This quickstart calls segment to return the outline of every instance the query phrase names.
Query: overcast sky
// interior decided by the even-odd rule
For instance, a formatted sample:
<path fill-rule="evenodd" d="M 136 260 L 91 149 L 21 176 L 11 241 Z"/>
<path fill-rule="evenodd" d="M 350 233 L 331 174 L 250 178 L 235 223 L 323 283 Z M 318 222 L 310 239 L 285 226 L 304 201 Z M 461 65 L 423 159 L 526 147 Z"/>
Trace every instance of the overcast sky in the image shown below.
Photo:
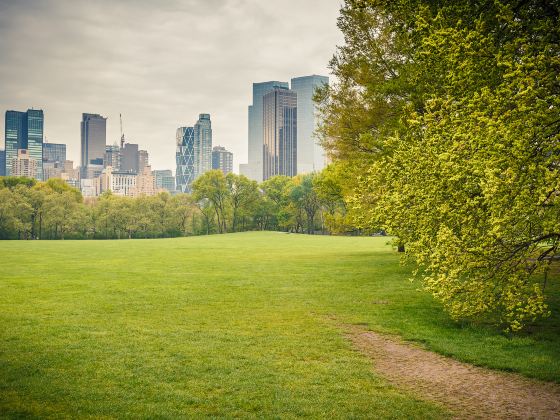
<path fill-rule="evenodd" d="M 327 65 L 342 37 L 335 23 L 342 0 L 93 0 L 0 0 L 0 87 L 1 133 L 4 138 L 4 111 L 11 110 L 43 109 L 45 114 L 45 135 L 48 142 L 67 143 L 68 158 L 79 164 L 81 113 L 100 113 L 107 118 L 107 144 L 115 143 L 120 138 L 119 112 L 122 116 L 126 139 L 148 150 L 153 169 L 175 169 L 175 132 L 177 127 L 194 125 L 199 113 L 211 113 L 214 145 L 223 145 L 234 153 L 234 170 L 238 172 L 238 164 L 247 162 L 247 107 L 251 102 L 252 83 L 270 80 L 288 81 L 292 77 L 314 74 L 329 75 Z"/>

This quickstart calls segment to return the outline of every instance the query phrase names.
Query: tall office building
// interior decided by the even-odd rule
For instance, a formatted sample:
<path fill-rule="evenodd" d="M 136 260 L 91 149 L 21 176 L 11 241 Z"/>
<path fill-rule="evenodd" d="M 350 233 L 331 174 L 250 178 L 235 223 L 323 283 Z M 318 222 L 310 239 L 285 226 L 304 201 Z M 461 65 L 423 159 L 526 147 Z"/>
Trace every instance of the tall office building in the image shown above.
<path fill-rule="evenodd" d="M 267 82 L 253 83 L 252 105 L 248 106 L 248 164 L 243 166 L 243 174 L 249 178 L 261 182 L 263 179 L 263 101 L 263 96 L 268 92 L 276 88 L 288 88 L 288 82 L 269 81 Z"/>
<path fill-rule="evenodd" d="M 174 193 L 176 189 L 176 185 L 175 178 L 172 173 L 172 170 L 154 170 L 153 173 L 155 185 L 156 189 L 159 190 L 164 189 L 171 193 Z"/>
<path fill-rule="evenodd" d="M 312 99 L 316 89 L 329 83 L 329 78 L 325 76 L 315 75 L 298 77 L 291 79 L 291 89 L 297 93 L 297 167 L 298 173 L 308 173 L 316 171 L 320 171 L 326 166 L 326 158 L 325 151 L 319 143 L 314 134 L 318 124 L 317 106 Z"/>
<path fill-rule="evenodd" d="M 43 162 L 60 162 L 62 165 L 66 159 L 66 144 L 48 143 L 43 143 Z"/>
<path fill-rule="evenodd" d="M 44 119 L 44 115 L 42 110 L 31 110 L 33 109 L 27 111 L 27 148 L 30 159 L 33 159 L 36 163 L 36 177 L 38 180 L 42 180 L 43 173 L 42 169 L 43 151 L 43 141 Z"/>
<path fill-rule="evenodd" d="M 192 183 L 195 177 L 195 170 L 194 127 L 181 127 L 177 129 L 176 136 L 176 191 L 184 193 L 190 193 Z"/>
<path fill-rule="evenodd" d="M 194 127 L 194 135 L 195 143 L 194 141 L 195 161 L 195 178 L 212 169 L 212 132 L 210 114 L 199 114 L 199 118 Z"/>
<path fill-rule="evenodd" d="M 266 180 L 273 176 L 278 175 L 295 176 L 297 173 L 297 94 L 293 91 L 286 88 L 277 88 L 265 94 L 263 98 L 263 180 Z"/>
<path fill-rule="evenodd" d="M 6 174 L 6 154 L 5 150 L 0 150 L 0 176 L 5 176 Z"/>
<path fill-rule="evenodd" d="M 222 146 L 215 146 L 212 151 L 212 169 L 216 170 L 220 170 L 226 175 L 233 171 L 233 153 L 228 151 Z"/>
<path fill-rule="evenodd" d="M 17 158 L 17 154 L 18 150 L 26 148 L 27 141 L 25 128 L 26 114 L 25 112 L 13 111 L 6 111 L 5 116 L 5 148 L 6 158 L 5 171 L 7 176 L 12 175 L 12 170 L 11 168 L 13 159 Z"/>
<path fill-rule="evenodd" d="M 90 165 L 96 165 L 96 167 L 103 166 L 106 144 L 106 118 L 98 114 L 94 114 L 82 113 L 81 132 L 81 163 L 83 175 L 87 175 L 87 167 Z"/>
<path fill-rule="evenodd" d="M 149 159 L 148 152 L 145 150 L 139 150 L 138 153 L 138 174 L 142 174 L 143 173 L 145 168 L 149 166 Z"/>
<path fill-rule="evenodd" d="M 28 152 L 26 158 L 34 160 L 36 169 L 35 176 L 38 180 L 42 180 L 42 165 L 44 116 L 42 110 L 36 110 L 30 109 L 26 112 L 12 111 L 6 111 L 5 122 L 5 131 L 6 175 L 12 175 L 12 163 L 18 156 L 18 150 L 26 149 Z"/>
<path fill-rule="evenodd" d="M 210 114 L 199 114 L 199 118 L 193 127 L 181 127 L 177 129 L 176 136 L 176 188 L 178 192 L 190 193 L 192 182 L 199 176 L 212 169 L 212 132 Z"/>
<path fill-rule="evenodd" d="M 125 172 L 139 174 L 139 169 L 138 165 L 139 163 L 139 155 L 138 144 L 125 143 L 120 152 L 120 171 Z"/>
<path fill-rule="evenodd" d="M 64 168 L 63 168 L 66 157 L 66 144 L 48 143 L 43 143 L 43 180 L 46 181 L 51 178 L 60 178 Z"/>
<path fill-rule="evenodd" d="M 115 143 L 112 145 L 107 145 L 105 149 L 104 162 L 104 166 L 105 168 L 109 166 L 116 170 L 120 170 L 120 160 L 121 162 L 120 147 Z"/>
<path fill-rule="evenodd" d="M 173 176 L 165 176 L 161 178 L 161 188 L 168 191 L 169 193 L 174 194 L 176 191 L 176 184 L 175 177 Z"/>
<path fill-rule="evenodd" d="M 152 171 L 154 176 L 156 188 L 162 188 L 162 184 L 164 176 L 165 177 L 169 177 L 173 176 L 172 174 L 172 170 L 168 169 L 164 170 L 154 170 Z"/>

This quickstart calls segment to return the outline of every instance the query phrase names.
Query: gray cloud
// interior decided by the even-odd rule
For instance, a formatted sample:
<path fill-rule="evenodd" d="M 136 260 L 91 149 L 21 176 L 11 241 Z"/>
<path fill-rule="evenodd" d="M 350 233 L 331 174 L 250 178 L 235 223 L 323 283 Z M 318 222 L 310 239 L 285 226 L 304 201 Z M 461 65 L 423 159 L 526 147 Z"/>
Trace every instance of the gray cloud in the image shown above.
<path fill-rule="evenodd" d="M 38 108 L 45 110 L 45 133 L 48 141 L 67 143 L 70 158 L 78 162 L 80 138 L 79 124 L 82 112 L 99 113 L 108 117 L 108 142 L 119 141 L 119 113 L 123 114 L 125 132 L 128 138 L 149 151 L 151 164 L 155 169 L 174 168 L 175 130 L 182 125 L 193 125 L 199 113 L 208 112 L 212 115 L 215 143 L 234 151 L 235 165 L 247 161 L 247 108 L 251 100 L 251 83 L 268 80 L 288 80 L 292 77 L 310 74 L 328 74 L 327 64 L 342 38 L 335 24 L 341 0 L 286 0 L 281 3 L 258 0 L 135 0 L 125 1 L 103 0 L 0 0 L 0 110 Z M 4 132 L 3 116 L 0 128 Z"/>

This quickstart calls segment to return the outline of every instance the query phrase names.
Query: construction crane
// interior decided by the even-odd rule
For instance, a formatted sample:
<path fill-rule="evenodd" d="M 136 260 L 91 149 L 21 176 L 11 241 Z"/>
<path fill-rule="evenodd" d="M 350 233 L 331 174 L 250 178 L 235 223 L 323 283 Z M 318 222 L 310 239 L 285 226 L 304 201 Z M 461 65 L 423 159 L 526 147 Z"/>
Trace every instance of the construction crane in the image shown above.
<path fill-rule="evenodd" d="M 120 134 L 121 132 L 120 148 L 122 149 L 124 148 L 125 138 L 123 131 L 122 118 L 122 114 L 119 114 L 120 120 Z"/>

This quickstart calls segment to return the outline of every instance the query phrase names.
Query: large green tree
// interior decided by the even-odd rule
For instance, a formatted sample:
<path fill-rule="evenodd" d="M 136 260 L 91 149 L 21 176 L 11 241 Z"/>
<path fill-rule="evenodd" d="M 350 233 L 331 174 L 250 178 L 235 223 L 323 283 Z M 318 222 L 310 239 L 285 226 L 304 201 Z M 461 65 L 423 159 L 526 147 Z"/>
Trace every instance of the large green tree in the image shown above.
<path fill-rule="evenodd" d="M 355 224 L 363 228 L 383 228 L 397 236 L 417 263 L 426 288 L 444 304 L 454 318 L 490 318 L 514 331 L 548 312 L 546 301 L 547 272 L 559 253 L 560 233 L 560 27 L 558 2 L 532 0 L 467 2 L 404 0 L 347 0 L 338 23 L 346 38 L 331 64 L 339 83 L 323 90 L 319 96 L 325 121 L 321 131 L 332 158 L 344 164 L 348 207 Z"/>
<path fill-rule="evenodd" d="M 249 216 L 254 209 L 259 197 L 258 185 L 256 181 L 253 181 L 242 175 L 238 175 L 233 173 L 226 174 L 226 181 L 229 191 L 229 200 L 231 205 L 232 217 L 231 227 L 233 232 L 238 230 L 239 223 Z"/>
<path fill-rule="evenodd" d="M 206 172 L 197 178 L 193 183 L 193 196 L 196 201 L 208 200 L 215 212 L 217 223 L 219 233 L 227 233 L 227 218 L 230 207 L 230 199 L 231 193 L 228 187 L 225 176 L 221 170 L 212 170 Z M 207 208 L 207 206 L 202 207 Z"/>

